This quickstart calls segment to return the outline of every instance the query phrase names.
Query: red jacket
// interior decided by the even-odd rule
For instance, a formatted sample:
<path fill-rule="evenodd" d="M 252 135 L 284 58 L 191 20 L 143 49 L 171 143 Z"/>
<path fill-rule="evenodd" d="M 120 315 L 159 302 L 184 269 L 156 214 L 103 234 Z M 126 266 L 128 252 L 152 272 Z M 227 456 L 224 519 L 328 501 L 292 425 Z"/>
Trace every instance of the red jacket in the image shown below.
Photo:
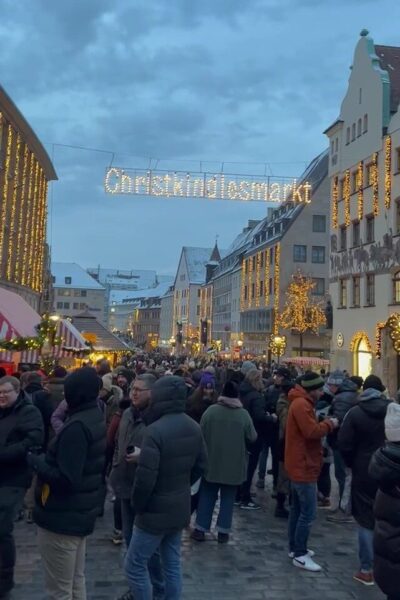
<path fill-rule="evenodd" d="M 321 470 L 323 458 L 321 440 L 334 428 L 329 420 L 318 423 L 315 412 L 313 400 L 301 386 L 296 385 L 288 394 L 290 404 L 286 426 L 285 445 L 285 468 L 291 481 L 297 482 L 312 483 L 317 482 Z"/>

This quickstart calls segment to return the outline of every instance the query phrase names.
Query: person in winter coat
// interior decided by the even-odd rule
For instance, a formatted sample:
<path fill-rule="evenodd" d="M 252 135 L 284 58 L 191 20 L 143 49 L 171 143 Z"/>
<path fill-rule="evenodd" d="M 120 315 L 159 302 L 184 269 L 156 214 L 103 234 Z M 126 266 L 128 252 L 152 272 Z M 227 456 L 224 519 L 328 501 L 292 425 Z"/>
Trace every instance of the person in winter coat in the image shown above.
<path fill-rule="evenodd" d="M 378 485 L 369 475 L 368 469 L 373 453 L 384 444 L 385 436 L 384 421 L 389 401 L 384 394 L 385 388 L 378 376 L 371 375 L 366 378 L 363 387 L 364 391 L 359 397 L 359 403 L 347 413 L 339 432 L 338 445 L 346 465 L 352 472 L 351 497 L 352 513 L 359 527 L 358 531 L 360 570 L 354 575 L 354 579 L 366 585 L 373 585 L 373 538 L 374 520 L 373 507 Z"/>
<path fill-rule="evenodd" d="M 386 445 L 376 451 L 372 458 L 369 468 L 369 475 L 379 486 L 374 505 L 375 524 L 374 535 L 374 575 L 376 583 L 387 596 L 387 600 L 400 600 L 400 501 L 400 406 L 392 402 L 388 407 L 385 419 L 385 433 L 387 441 Z"/>
<path fill-rule="evenodd" d="M 220 505 L 217 523 L 218 543 L 228 543 L 237 488 L 246 479 L 247 471 L 247 451 L 246 444 L 255 442 L 257 435 L 250 415 L 243 407 L 238 397 L 238 388 L 233 382 L 227 382 L 216 404 L 210 407 L 204 414 L 200 424 L 207 448 L 208 454 L 208 465 L 200 489 L 200 496 L 195 527 L 191 537 L 198 541 L 205 541 L 205 533 L 210 530 L 212 516 L 219 493 L 220 495 Z"/>
<path fill-rule="evenodd" d="M 106 429 L 105 420 L 97 405 L 99 381 L 96 371 L 88 366 L 75 371 L 65 379 L 65 397 L 69 411 L 69 417 L 60 432 L 50 443 L 46 455 L 42 454 L 28 453 L 28 462 L 37 474 L 36 503 L 34 511 L 34 520 L 38 527 L 38 541 L 45 572 L 45 584 L 49 598 L 63 598 L 73 600 L 86 600 L 85 567 L 86 537 L 92 533 L 100 508 L 106 444 Z"/>
<path fill-rule="evenodd" d="M 65 379 L 68 374 L 66 369 L 61 366 L 56 366 L 53 372 L 49 378 L 47 384 L 47 388 L 50 393 L 54 411 L 60 403 L 64 398 L 64 383 Z"/>
<path fill-rule="evenodd" d="M 251 494 L 251 486 L 256 469 L 263 444 L 266 440 L 267 428 L 270 423 L 275 423 L 278 421 L 276 414 L 267 414 L 264 392 L 264 387 L 262 377 L 262 372 L 255 368 L 248 370 L 244 380 L 239 388 L 239 397 L 244 407 L 249 413 L 257 433 L 257 440 L 253 443 L 248 445 L 249 455 L 248 467 L 246 480 L 242 485 L 237 495 L 237 499 L 240 503 L 240 508 L 246 510 L 256 510 L 261 507 L 253 501 Z"/>
<path fill-rule="evenodd" d="M 0 598 L 5 598 L 14 586 L 15 546 L 13 535 L 14 520 L 22 505 L 25 492 L 31 486 L 32 473 L 27 463 L 26 458 L 28 449 L 41 447 L 44 437 L 42 416 L 39 411 L 20 389 L 20 383 L 18 379 L 9 376 L 0 377 Z"/>
<path fill-rule="evenodd" d="M 337 441 L 339 429 L 329 435 L 327 439 L 329 445 L 333 452 L 335 475 L 339 488 L 339 500 L 337 508 L 327 517 L 328 521 L 336 523 L 347 523 L 352 522 L 350 501 L 351 489 L 351 471 L 346 466 L 339 448 Z M 338 419 L 340 427 L 346 415 L 350 409 L 358 403 L 359 399 L 359 394 L 357 384 L 342 374 L 343 380 L 339 383 L 341 375 L 341 371 L 335 371 L 328 379 L 328 384 L 334 393 L 329 412 L 329 415 Z M 337 385 L 334 384 L 336 376 L 337 378 Z"/>
<path fill-rule="evenodd" d="M 312 555 L 308 550 L 308 540 L 312 523 L 316 518 L 317 498 L 317 482 L 322 465 L 323 455 L 321 440 L 339 424 L 333 417 L 318 423 L 315 411 L 315 406 L 321 394 L 324 381 L 317 373 L 307 372 L 301 377 L 300 382 L 288 394 L 290 405 L 287 419 L 285 443 L 285 468 L 291 483 L 291 491 L 292 499 L 289 520 L 289 557 L 293 559 L 293 566 L 307 570 L 317 572 L 321 570 L 320 566 L 313 561 Z"/>
<path fill-rule="evenodd" d="M 275 511 L 275 517 L 282 518 L 289 518 L 289 512 L 285 507 L 285 502 L 290 492 L 290 482 L 284 466 L 285 442 L 286 427 L 290 403 L 289 402 L 288 394 L 294 386 L 294 384 L 291 380 L 287 379 L 280 382 L 281 392 L 276 407 L 276 413 L 279 420 L 278 443 L 278 450 L 279 466 L 277 486 L 277 503 Z"/>
<path fill-rule="evenodd" d="M 152 588 L 148 571 L 148 562 L 152 555 L 160 548 L 165 579 L 165 598 L 180 600 L 182 587 L 181 576 L 180 553 L 182 530 L 190 524 L 190 486 L 201 477 L 206 467 L 206 449 L 199 425 L 185 413 L 186 401 L 186 385 L 181 377 L 167 376 L 157 381 L 152 390 L 152 400 L 149 410 L 149 424 L 144 435 L 132 493 L 132 505 L 136 515 L 132 537 L 125 561 L 125 569 L 134 598 L 145 600 L 152 600 Z"/>
<path fill-rule="evenodd" d="M 215 380 L 212 374 L 208 372 L 206 372 L 202 375 L 199 386 L 195 390 L 188 398 L 186 408 L 186 413 L 198 423 L 200 423 L 202 416 L 209 407 L 217 401 L 217 394 L 215 388 Z"/>
<path fill-rule="evenodd" d="M 317 484 L 318 494 L 318 508 L 331 509 L 331 504 L 330 496 L 331 494 L 331 481 L 330 468 L 333 461 L 333 452 L 329 445 L 326 437 L 322 439 L 323 453 L 323 463 Z M 316 413 L 318 421 L 322 421 L 328 417 L 331 405 L 334 395 L 329 386 L 325 383 L 322 394 L 316 405 Z"/>

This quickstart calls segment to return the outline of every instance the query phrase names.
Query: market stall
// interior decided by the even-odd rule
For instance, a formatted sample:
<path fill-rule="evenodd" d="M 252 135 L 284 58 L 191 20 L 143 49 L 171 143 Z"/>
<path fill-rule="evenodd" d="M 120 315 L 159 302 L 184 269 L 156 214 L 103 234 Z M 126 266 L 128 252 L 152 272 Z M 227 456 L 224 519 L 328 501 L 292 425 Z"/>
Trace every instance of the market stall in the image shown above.
<path fill-rule="evenodd" d="M 322 368 L 328 370 L 330 362 L 329 360 L 316 357 L 301 357 L 286 357 L 281 360 L 287 365 L 291 364 L 297 367 L 300 367 L 304 369 L 318 370 Z"/>
<path fill-rule="evenodd" d="M 75 327 L 90 346 L 92 351 L 87 358 L 94 363 L 101 358 L 105 358 L 110 361 L 112 367 L 118 362 L 121 357 L 131 350 L 129 346 L 112 333 L 103 325 L 88 311 L 84 313 L 72 318 L 72 322 Z"/>

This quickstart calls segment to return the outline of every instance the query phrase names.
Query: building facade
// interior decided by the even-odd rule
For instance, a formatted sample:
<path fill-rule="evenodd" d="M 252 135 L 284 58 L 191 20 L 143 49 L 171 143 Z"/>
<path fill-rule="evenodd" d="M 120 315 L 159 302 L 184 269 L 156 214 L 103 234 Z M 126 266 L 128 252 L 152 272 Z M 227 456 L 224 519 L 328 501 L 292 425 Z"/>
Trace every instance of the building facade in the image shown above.
<path fill-rule="evenodd" d="M 107 325 L 106 300 L 106 289 L 101 285 L 88 274 L 86 270 L 75 263 L 61 263 L 53 262 L 51 265 L 53 293 L 53 311 L 63 317 L 74 317 L 84 312 L 88 312 L 98 320 L 102 325 Z"/>
<path fill-rule="evenodd" d="M 364 29 L 356 47 L 347 90 L 341 106 L 339 117 L 326 131 L 330 144 L 329 172 L 331 181 L 331 237 L 330 260 L 330 292 L 333 308 L 332 365 L 364 377 L 373 372 L 382 377 L 392 393 L 399 387 L 400 379 L 399 343 L 400 335 L 400 113 L 400 48 L 376 45 Z"/>
<path fill-rule="evenodd" d="M 174 293 L 173 286 L 170 286 L 166 294 L 160 298 L 161 303 L 160 316 L 160 346 L 164 348 L 171 348 L 173 343 L 172 339 L 173 333 L 173 321 L 174 299 Z"/>
<path fill-rule="evenodd" d="M 43 146 L 30 126 L 0 85 L 0 285 L 20 295 L 37 311 L 41 311 L 41 298 L 45 288 L 47 211 L 47 196 L 48 182 L 57 178 L 54 168 Z"/>
<path fill-rule="evenodd" d="M 277 208 L 270 210 L 268 216 L 252 230 L 250 244 L 243 255 L 241 268 L 240 311 L 240 325 L 242 348 L 244 354 L 268 356 L 269 336 L 283 334 L 287 337 L 286 356 L 312 356 L 323 358 L 329 353 L 329 340 L 322 330 L 318 336 L 308 332 L 303 335 L 302 344 L 298 335 L 292 331 L 283 330 L 279 322 L 280 315 L 285 305 L 287 289 L 294 275 L 299 272 L 314 282 L 314 300 L 325 306 L 328 291 L 329 205 L 328 154 L 324 152 L 311 162 L 301 178 L 301 182 L 309 182 L 312 187 L 310 203 L 298 203 L 290 197 Z"/>
<path fill-rule="evenodd" d="M 152 298 L 142 299 L 139 304 L 135 309 L 132 315 L 131 322 L 131 338 L 134 345 L 142 348 L 147 351 L 155 350 L 159 345 L 161 300 L 158 296 L 157 298 Z"/>

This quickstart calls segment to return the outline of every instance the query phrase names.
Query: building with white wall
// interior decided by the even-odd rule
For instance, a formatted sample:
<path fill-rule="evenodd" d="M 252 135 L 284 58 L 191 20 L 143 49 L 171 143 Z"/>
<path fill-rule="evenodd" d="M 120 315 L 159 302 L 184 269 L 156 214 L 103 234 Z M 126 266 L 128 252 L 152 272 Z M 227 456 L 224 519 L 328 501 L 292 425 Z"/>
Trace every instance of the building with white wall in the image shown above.
<path fill-rule="evenodd" d="M 104 287 L 90 276 L 86 270 L 76 263 L 51 262 L 53 297 L 53 311 L 63 317 L 73 317 L 88 311 L 102 324 L 107 324 L 106 303 L 106 291 Z"/>
<path fill-rule="evenodd" d="M 330 144 L 329 174 L 331 181 L 331 225 L 330 290 L 333 306 L 332 365 L 366 377 L 371 371 L 382 377 L 393 393 L 400 385 L 400 364 L 398 352 L 400 348 L 400 113 L 400 48 L 376 44 L 364 29 L 356 46 L 347 89 L 338 118 L 326 131 Z"/>

